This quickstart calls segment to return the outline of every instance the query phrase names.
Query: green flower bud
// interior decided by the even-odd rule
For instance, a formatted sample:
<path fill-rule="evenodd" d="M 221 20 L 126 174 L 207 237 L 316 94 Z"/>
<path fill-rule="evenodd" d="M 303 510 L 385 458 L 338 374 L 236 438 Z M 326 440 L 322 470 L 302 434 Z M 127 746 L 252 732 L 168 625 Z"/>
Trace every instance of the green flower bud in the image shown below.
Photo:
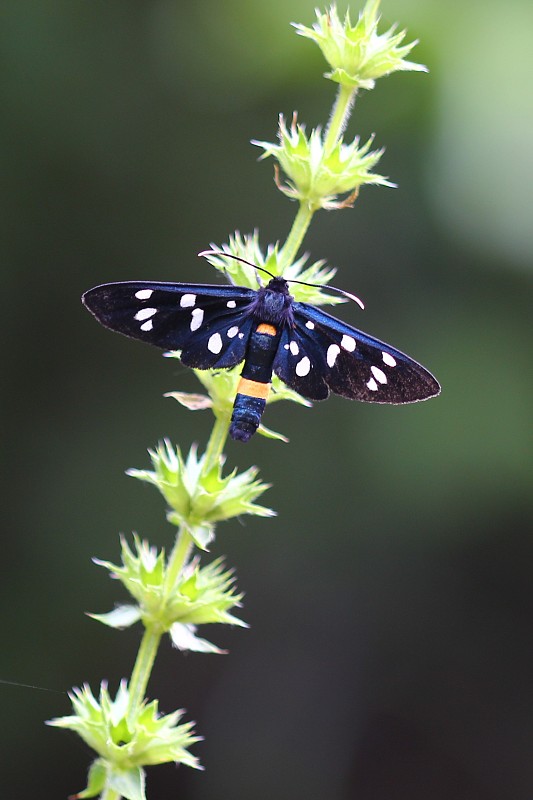
<path fill-rule="evenodd" d="M 293 284 L 290 288 L 291 293 L 297 302 L 306 302 L 318 305 L 345 302 L 340 296 L 325 294 L 324 285 L 332 279 L 336 272 L 334 268 L 325 266 L 325 260 L 319 260 L 307 266 L 308 255 L 306 254 L 288 266 L 283 264 L 279 256 L 279 243 L 269 244 L 265 253 L 259 245 L 258 230 L 252 234 L 241 235 L 237 230 L 234 236 L 230 236 L 229 243 L 218 246 L 212 242 L 211 247 L 214 252 L 206 256 L 210 264 L 226 275 L 230 275 L 235 284 L 257 289 L 259 279 L 267 280 L 260 273 L 228 256 L 233 255 L 266 269 L 273 275 L 282 275 L 285 279 L 303 281 L 309 284 L 320 284 L 320 286 Z"/>
<path fill-rule="evenodd" d="M 257 289 L 265 273 L 260 273 L 251 266 L 232 258 L 225 258 L 224 254 L 233 255 L 260 267 L 264 267 L 273 274 L 280 274 L 277 270 L 277 245 L 269 245 L 265 255 L 259 245 L 258 230 L 252 234 L 243 236 L 239 231 L 229 237 L 229 242 L 219 246 L 214 243 L 210 245 L 211 250 L 217 252 L 205 256 L 208 262 L 232 281 L 236 285 Z"/>
<path fill-rule="evenodd" d="M 311 28 L 293 22 L 297 33 L 316 42 L 333 71 L 326 73 L 325 77 L 350 88 L 372 89 L 376 79 L 396 71 L 428 71 L 425 66 L 404 59 L 418 42 L 402 45 L 406 31 L 397 32 L 395 26 L 384 33 L 378 34 L 377 30 L 379 19 L 378 12 L 380 0 L 368 0 L 356 24 L 352 26 L 348 10 L 343 23 L 339 17 L 336 6 L 332 5 L 326 13 L 316 12 L 317 20 Z"/>
<path fill-rule="evenodd" d="M 189 649 L 207 652 L 223 652 L 214 645 L 195 636 L 196 626 L 202 624 L 227 624 L 248 627 L 245 623 L 229 612 L 232 608 L 240 607 L 242 596 L 234 591 L 234 578 L 232 570 L 225 570 L 222 560 L 218 559 L 206 566 L 200 568 L 198 559 L 192 559 L 169 584 L 164 550 L 159 553 L 134 534 L 134 550 L 121 536 L 122 564 L 118 565 L 105 561 L 94 559 L 97 564 L 109 570 L 113 578 L 118 579 L 136 601 L 138 605 L 122 605 L 107 614 L 90 614 L 91 617 L 111 627 L 121 629 L 128 627 L 141 619 L 146 627 L 151 627 L 161 632 L 169 632 L 173 643 L 182 650 Z"/>
<path fill-rule="evenodd" d="M 265 149 L 261 159 L 273 155 L 289 179 L 285 185 L 277 181 L 278 188 L 287 196 L 307 204 L 310 209 L 315 210 L 319 208 L 334 209 L 352 205 L 360 186 L 367 183 L 394 186 L 382 176 L 371 172 L 381 156 L 382 150 L 370 151 L 372 138 L 360 147 L 358 137 L 350 144 L 344 144 L 341 138 L 330 151 L 326 149 L 320 128 L 313 129 L 310 136 L 306 134 L 304 125 L 299 125 L 295 114 L 289 129 L 282 114 L 279 119 L 278 144 L 256 141 L 252 143 Z M 349 197 L 339 201 L 338 195 L 351 192 Z"/>
<path fill-rule="evenodd" d="M 178 447 L 174 448 L 169 440 L 163 440 L 156 449 L 149 451 L 154 471 L 131 469 L 126 474 L 157 486 L 170 507 L 167 518 L 172 524 L 186 528 L 198 547 L 205 550 L 214 537 L 214 526 L 216 522 L 245 514 L 264 516 L 274 516 L 274 511 L 253 503 L 269 486 L 256 480 L 258 469 L 253 467 L 240 474 L 235 471 L 223 478 L 221 474 L 222 461 L 206 472 L 206 454 L 198 457 L 196 446 L 191 447 L 186 460 Z"/>
<path fill-rule="evenodd" d="M 70 716 L 52 719 L 46 724 L 75 731 L 99 756 L 91 766 L 87 788 L 76 796 L 80 798 L 89 798 L 108 792 L 113 792 L 129 800 L 145 800 L 144 766 L 170 762 L 181 763 L 197 769 L 201 769 L 197 758 L 188 752 L 188 748 L 201 739 L 191 733 L 193 723 L 177 724 L 184 712 L 179 711 L 163 716 L 159 714 L 157 701 L 145 702 L 132 712 L 129 708 L 129 693 L 126 681 L 122 681 L 115 699 L 111 699 L 105 681 L 101 685 L 99 699 L 94 697 L 88 685 L 74 689 L 69 693 L 74 713 Z"/>

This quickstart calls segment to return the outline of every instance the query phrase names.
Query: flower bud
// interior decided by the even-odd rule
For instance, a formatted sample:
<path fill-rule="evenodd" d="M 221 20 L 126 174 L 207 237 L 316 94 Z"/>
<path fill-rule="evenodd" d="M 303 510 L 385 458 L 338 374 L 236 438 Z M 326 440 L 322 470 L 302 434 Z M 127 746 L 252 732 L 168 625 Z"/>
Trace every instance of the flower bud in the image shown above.
<path fill-rule="evenodd" d="M 377 31 L 379 19 L 378 12 L 380 0 L 368 0 L 355 25 L 351 24 L 349 10 L 342 22 L 334 4 L 324 13 L 316 11 L 317 20 L 310 29 L 302 24 L 293 23 L 298 34 L 311 39 L 318 44 L 331 69 L 325 76 L 333 81 L 354 89 L 373 89 L 376 79 L 399 70 L 428 71 L 425 66 L 404 59 L 418 42 L 402 45 L 406 31 L 396 31 L 395 26 L 380 35 Z"/>

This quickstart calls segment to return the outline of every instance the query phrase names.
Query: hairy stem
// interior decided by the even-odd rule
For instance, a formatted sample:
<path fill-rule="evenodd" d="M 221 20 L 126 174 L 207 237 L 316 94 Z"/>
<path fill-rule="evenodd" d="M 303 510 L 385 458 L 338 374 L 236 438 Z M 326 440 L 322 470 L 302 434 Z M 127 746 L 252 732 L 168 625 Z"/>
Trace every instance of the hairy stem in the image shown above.
<path fill-rule="evenodd" d="M 164 597 L 167 599 L 172 591 L 179 575 L 188 558 L 193 545 L 193 541 L 188 531 L 182 527 L 178 532 L 173 549 L 168 559 L 166 570 L 164 590 Z"/>
<path fill-rule="evenodd" d="M 228 434 L 230 418 L 226 414 L 215 415 L 215 422 L 205 452 L 205 463 L 203 472 L 206 474 L 219 465 L 220 461 Z"/>
<path fill-rule="evenodd" d="M 340 84 L 325 134 L 324 153 L 327 156 L 337 144 L 345 129 L 355 101 L 357 90 Z M 279 260 L 281 272 L 295 260 L 302 242 L 311 222 L 313 214 L 318 209 L 311 207 L 305 201 L 300 203 L 300 206 L 287 239 L 279 255 Z"/>
<path fill-rule="evenodd" d="M 132 718 L 141 704 L 144 698 L 148 682 L 153 666 L 162 634 L 157 630 L 152 627 L 147 627 L 143 636 L 137 656 L 129 686 L 129 699 L 128 718 Z"/>
<path fill-rule="evenodd" d="M 130 696 L 128 715 L 132 716 L 143 700 L 162 635 L 161 631 L 147 625 L 137 656 L 129 686 Z M 190 552 L 193 546 L 193 540 L 186 528 L 182 527 L 178 532 L 173 549 L 167 561 L 164 591 L 164 597 L 168 598 L 173 589 L 180 574 L 189 557 Z M 215 416 L 215 423 L 206 450 L 206 460 L 204 470 L 208 471 L 219 464 L 229 429 L 229 420 L 226 416 Z"/>
<path fill-rule="evenodd" d="M 306 202 L 301 202 L 288 237 L 279 255 L 280 271 L 283 275 L 283 270 L 295 260 L 299 249 L 310 224 L 315 209 L 310 208 Z"/>
<path fill-rule="evenodd" d="M 331 152 L 344 132 L 356 98 L 357 89 L 340 84 L 338 90 L 336 99 L 331 114 L 325 134 L 324 149 L 326 156 Z"/>

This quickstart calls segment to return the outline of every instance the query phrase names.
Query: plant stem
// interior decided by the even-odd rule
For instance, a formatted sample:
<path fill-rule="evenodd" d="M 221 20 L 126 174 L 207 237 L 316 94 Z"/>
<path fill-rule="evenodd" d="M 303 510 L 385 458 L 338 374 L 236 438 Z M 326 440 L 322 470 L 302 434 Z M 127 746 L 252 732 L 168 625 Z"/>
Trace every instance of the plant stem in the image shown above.
<path fill-rule="evenodd" d="M 128 718 L 131 718 L 139 707 L 144 698 L 148 682 L 162 635 L 160 631 L 150 626 L 146 628 L 139 649 L 129 685 L 129 699 Z"/>
<path fill-rule="evenodd" d="M 193 544 L 192 539 L 188 531 L 182 527 L 178 532 L 173 549 L 167 561 L 164 591 L 164 596 L 167 600 L 175 585 L 176 581 L 183 567 L 186 562 Z"/>
<path fill-rule="evenodd" d="M 219 465 L 223 450 L 227 437 L 229 429 L 229 416 L 226 414 L 215 414 L 215 422 L 205 452 L 205 463 L 203 471 L 204 475 L 211 471 L 215 467 Z"/>
<path fill-rule="evenodd" d="M 328 124 L 325 134 L 324 150 L 326 157 L 332 151 L 345 129 L 356 98 L 357 89 L 340 84 L 338 90 L 337 95 Z"/>
<path fill-rule="evenodd" d="M 358 91 L 351 87 L 347 87 L 340 84 L 325 134 L 324 147 L 324 155 L 326 156 L 334 149 L 346 126 Z M 305 202 L 301 202 L 300 206 L 287 239 L 279 255 L 279 262 L 282 274 L 284 269 L 294 261 L 311 221 L 313 214 L 319 208 L 312 208 Z"/>
<path fill-rule="evenodd" d="M 137 656 L 129 686 L 130 698 L 128 716 L 131 716 L 143 700 L 162 634 L 158 629 L 147 625 Z M 173 549 L 167 561 L 164 592 L 166 598 L 172 590 L 181 571 L 188 558 L 193 542 L 192 538 L 187 530 L 182 527 L 178 532 Z M 219 463 L 228 433 L 229 421 L 225 416 L 216 416 L 213 428 L 206 451 L 205 473 Z"/>
<path fill-rule="evenodd" d="M 281 269 L 281 274 L 283 274 L 283 270 L 294 261 L 311 221 L 313 215 L 316 209 L 310 208 L 306 202 L 301 202 L 289 234 L 285 243 L 279 255 L 279 262 Z"/>

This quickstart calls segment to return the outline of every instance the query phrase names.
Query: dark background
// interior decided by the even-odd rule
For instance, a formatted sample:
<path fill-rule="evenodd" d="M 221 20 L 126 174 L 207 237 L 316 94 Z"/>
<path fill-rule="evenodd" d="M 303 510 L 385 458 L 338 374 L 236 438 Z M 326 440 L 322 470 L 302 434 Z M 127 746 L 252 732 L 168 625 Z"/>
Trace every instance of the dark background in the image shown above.
<path fill-rule="evenodd" d="M 385 24 L 399 20 L 420 43 L 412 57 L 430 66 L 430 74 L 394 74 L 360 97 L 348 132 L 387 147 L 378 170 L 400 184 L 398 189 L 364 188 L 354 210 L 317 214 L 304 247 L 339 268 L 335 283 L 364 297 L 368 311 L 342 307 L 342 317 L 415 356 L 435 372 L 444 387 L 440 399 L 405 408 L 356 405 L 335 398 L 310 410 L 284 403 L 269 408 L 265 423 L 290 435 L 290 446 L 256 437 L 248 446 L 228 444 L 228 467 L 256 464 L 273 487 L 263 499 L 280 513 L 274 521 L 249 518 L 220 525 L 212 556 L 226 555 L 246 596 L 242 614 L 252 629 L 208 628 L 207 637 L 230 650 L 229 656 L 181 655 L 164 643 L 148 690 L 167 712 L 183 706 L 206 741 L 195 747 L 206 773 L 168 766 L 149 770 L 149 798 L 260 800 L 530 800 L 532 789 L 531 373 L 531 179 L 530 2 L 470 2 L 465 7 L 440 1 L 385 0 Z M 4 204 L 2 242 L 3 446 L 0 678 L 61 690 L 107 678 L 113 691 L 132 667 L 141 629 L 116 633 L 83 616 L 85 610 L 104 612 L 126 596 L 90 558 L 118 558 L 117 533 L 134 531 L 167 548 L 174 536 L 156 492 L 124 476 L 125 468 L 148 466 L 146 450 L 166 434 L 184 447 L 205 442 L 212 422 L 207 412 L 192 415 L 161 395 L 171 389 L 196 390 L 194 375 L 157 352 L 100 329 L 79 304 L 82 292 L 96 283 L 125 279 L 214 281 L 213 271 L 194 255 L 201 249 L 258 226 L 262 245 L 286 237 L 296 210 L 272 185 L 272 162 L 257 164 L 250 138 L 273 140 L 278 112 L 298 111 L 309 127 L 326 121 L 336 88 L 320 76 L 326 67 L 315 45 L 292 34 L 289 21 L 312 23 L 314 2 L 304 0 L 180 2 L 176 0 L 74 0 L 51 2 L 4 2 L 0 27 L 3 125 L 0 130 Z M 2 797 L 59 798 L 82 788 L 90 753 L 73 734 L 44 727 L 42 720 L 70 712 L 66 696 L 0 685 Z"/>

